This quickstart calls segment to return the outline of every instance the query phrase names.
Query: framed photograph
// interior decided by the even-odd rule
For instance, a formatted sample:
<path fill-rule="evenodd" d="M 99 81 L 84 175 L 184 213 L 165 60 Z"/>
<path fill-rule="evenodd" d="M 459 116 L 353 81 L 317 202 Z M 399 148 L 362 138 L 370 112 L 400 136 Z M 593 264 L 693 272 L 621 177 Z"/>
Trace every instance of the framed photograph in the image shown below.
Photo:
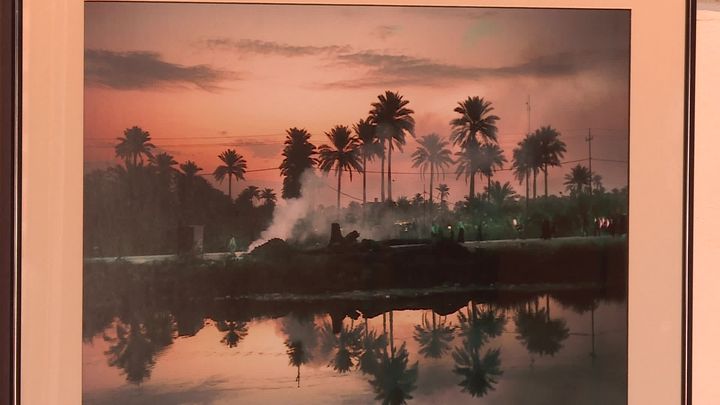
<path fill-rule="evenodd" d="M 37 0 L 23 4 L 20 172 L 19 261 L 15 276 L 18 334 L 14 337 L 18 368 L 15 397 L 21 403 L 146 404 L 307 403 L 475 403 L 672 404 L 688 401 L 688 218 L 693 106 L 694 3 L 690 1 L 537 1 L 280 3 Z"/>

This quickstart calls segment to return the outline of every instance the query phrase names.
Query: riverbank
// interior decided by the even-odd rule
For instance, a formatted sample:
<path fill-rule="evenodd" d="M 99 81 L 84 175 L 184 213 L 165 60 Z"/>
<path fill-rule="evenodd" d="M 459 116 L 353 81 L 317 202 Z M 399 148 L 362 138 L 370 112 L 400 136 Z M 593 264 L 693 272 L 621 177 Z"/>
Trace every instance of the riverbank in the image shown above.
<path fill-rule="evenodd" d="M 552 283 L 559 284 L 591 283 L 624 292 L 627 262 L 627 242 L 625 238 L 590 237 L 547 240 L 521 240 L 467 244 L 448 242 L 394 246 L 368 241 L 351 246 L 330 249 L 300 250 L 277 239 L 238 259 L 227 255 L 225 260 L 202 260 L 195 258 L 137 264 L 119 260 L 111 262 L 85 262 L 85 284 L 103 284 L 109 288 L 130 283 L 156 294 L 181 294 L 187 296 L 237 297 L 249 294 L 281 293 L 316 294 L 361 290 L 428 288 L 442 286 L 484 286 Z"/>

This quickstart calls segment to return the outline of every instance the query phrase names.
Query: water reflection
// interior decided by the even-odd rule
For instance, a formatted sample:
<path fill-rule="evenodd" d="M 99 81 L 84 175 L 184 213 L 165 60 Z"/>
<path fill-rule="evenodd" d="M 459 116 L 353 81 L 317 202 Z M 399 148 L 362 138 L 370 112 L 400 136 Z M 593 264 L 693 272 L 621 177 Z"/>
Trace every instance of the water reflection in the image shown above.
<path fill-rule="evenodd" d="M 596 355 L 596 312 L 612 304 L 623 314 L 625 304 L 609 302 L 602 291 L 563 292 L 517 293 L 495 296 L 484 293 L 464 293 L 379 300 L 338 299 L 326 301 L 207 300 L 194 303 L 137 301 L 134 306 L 119 300 L 113 311 L 101 307 L 98 314 L 86 307 L 84 336 L 87 353 L 101 353 L 105 366 L 119 371 L 124 383 L 111 377 L 98 378 L 103 366 L 87 361 L 84 368 L 85 380 L 116 391 L 96 390 L 88 393 L 86 403 L 104 403 L 100 393 L 121 391 L 125 385 L 169 388 L 167 384 L 175 379 L 225 378 L 222 386 L 206 388 L 217 393 L 237 393 L 239 402 L 270 402 L 271 391 L 281 392 L 287 379 L 298 392 L 309 390 L 305 402 L 324 402 L 322 398 L 341 386 L 361 403 L 404 404 L 420 398 L 422 403 L 452 400 L 458 403 L 492 395 L 497 399 L 509 396 L 510 387 L 521 387 L 542 375 L 536 370 L 535 377 L 519 377 L 518 371 L 528 366 L 517 359 L 552 358 L 562 353 L 566 346 L 581 347 L 594 359 L 586 362 L 593 365 Z M 260 385 L 256 400 L 248 399 L 244 381 L 253 378 L 253 369 L 268 373 Z M 233 364 L 210 372 L 183 366 L 186 362 L 222 362 L 225 357 Z M 599 365 L 612 368 L 612 375 L 625 375 L 625 363 L 621 357 Z M 624 376 L 603 388 L 622 398 L 626 389 Z M 622 330 L 610 343 L 617 346 L 615 353 L 624 353 L 626 331 Z M 173 371 L 164 370 L 157 376 L 153 375 L 165 361 Z M 214 351 L 219 342 L 234 351 Z M 277 355 L 282 356 L 283 365 L 275 365 L 271 360 Z M 245 356 L 246 361 L 229 360 L 234 355 Z M 582 367 L 581 360 L 572 360 L 573 367 Z M 230 399 L 217 403 L 236 403 Z M 85 335 L 94 330 L 94 336 Z"/>

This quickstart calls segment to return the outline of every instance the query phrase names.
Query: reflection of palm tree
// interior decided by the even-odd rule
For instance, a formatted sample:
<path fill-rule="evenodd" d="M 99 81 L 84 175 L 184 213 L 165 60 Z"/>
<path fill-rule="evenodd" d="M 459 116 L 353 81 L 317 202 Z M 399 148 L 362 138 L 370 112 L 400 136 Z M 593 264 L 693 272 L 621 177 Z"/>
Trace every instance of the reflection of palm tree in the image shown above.
<path fill-rule="evenodd" d="M 334 355 L 329 364 L 336 371 L 341 374 L 349 371 L 354 365 L 353 360 L 359 356 L 361 351 L 361 336 L 363 328 L 361 326 L 343 325 L 343 327 L 337 335 L 332 332 L 332 325 L 325 321 L 321 330 L 323 337 L 323 345 L 326 350 L 334 350 Z"/>
<path fill-rule="evenodd" d="M 115 147 L 116 156 L 125 160 L 126 167 L 142 165 L 144 157 L 150 158 L 152 155 L 152 150 L 156 147 L 150 142 L 151 138 L 149 132 L 143 130 L 139 127 L 135 126 L 125 130 L 123 137 L 116 138 L 119 142 Z"/>
<path fill-rule="evenodd" d="M 424 136 L 417 141 L 419 145 L 416 151 L 412 155 L 413 162 L 412 167 L 421 167 L 421 174 L 425 174 L 429 168 L 430 174 L 430 182 L 429 186 L 430 192 L 429 200 L 431 207 L 433 203 L 433 186 L 435 177 L 444 172 L 445 168 L 449 167 L 453 162 L 450 149 L 447 148 L 448 142 L 435 133 Z"/>
<path fill-rule="evenodd" d="M 363 328 L 363 337 L 361 343 L 361 349 L 362 351 L 358 359 L 358 368 L 365 374 L 374 374 L 376 371 L 379 364 L 379 359 L 381 355 L 381 350 L 387 346 L 387 338 L 385 334 L 377 335 L 376 331 L 370 331 L 368 325 L 367 318 L 365 318 L 365 324 Z"/>
<path fill-rule="evenodd" d="M 450 343 L 454 337 L 454 327 L 446 323 L 444 319 L 438 320 L 434 310 L 432 313 L 432 324 L 429 323 L 426 315 L 424 312 L 421 325 L 415 325 L 414 339 L 419 343 L 420 347 L 419 353 L 428 358 L 441 358 L 450 348 Z"/>
<path fill-rule="evenodd" d="M 128 382 L 138 384 L 150 377 L 150 371 L 154 365 L 157 354 L 172 343 L 175 332 L 173 317 L 167 312 L 153 313 L 142 320 L 134 315 L 131 321 L 127 324 L 118 321 L 116 325 L 116 332 L 115 337 L 104 337 L 111 345 L 105 353 L 108 357 L 108 365 L 122 370 Z"/>
<path fill-rule="evenodd" d="M 546 355 L 553 355 L 559 351 L 562 347 L 562 343 L 569 335 L 569 331 L 563 319 L 550 319 L 549 308 L 531 310 L 527 308 L 521 308 L 516 312 L 515 321 L 519 335 L 517 338 L 527 349 L 531 354 Z"/>
<path fill-rule="evenodd" d="M 418 376 L 418 362 L 414 363 L 412 366 L 408 367 L 408 354 L 404 342 L 396 352 L 392 351 L 389 353 L 385 349 L 380 357 L 377 368 L 370 382 L 376 395 L 375 399 L 379 401 L 384 405 L 406 404 L 408 399 L 413 399 L 411 394 L 416 388 L 416 384 Z"/>
<path fill-rule="evenodd" d="M 507 320 L 504 315 L 497 314 L 496 311 L 489 309 L 479 309 L 475 303 L 471 302 L 466 312 L 458 311 L 458 319 L 460 326 L 460 335 L 474 347 L 480 347 L 490 339 L 501 335 L 504 329 Z"/>
<path fill-rule="evenodd" d="M 343 171 L 348 171 L 351 181 L 353 170 L 360 172 L 363 170 L 360 160 L 359 151 L 359 140 L 349 130 L 347 126 L 338 125 L 331 129 L 326 135 L 330 141 L 331 145 L 322 144 L 319 148 L 319 168 L 325 172 L 328 172 L 334 169 L 338 180 L 337 189 L 337 209 L 340 210 L 341 183 L 341 179 Z"/>
<path fill-rule="evenodd" d="M 414 137 L 415 122 L 413 117 L 414 111 L 405 107 L 410 103 L 396 92 L 386 91 L 385 93 L 378 96 L 378 102 L 372 103 L 372 110 L 369 112 L 371 121 L 377 126 L 377 133 L 382 143 L 388 141 L 387 154 L 387 161 L 388 165 L 387 180 L 388 199 L 392 201 L 392 150 L 397 146 L 400 150 L 405 143 L 405 134 L 408 133 Z"/>
<path fill-rule="evenodd" d="M 245 322 L 227 321 L 218 321 L 216 324 L 216 328 L 221 332 L 226 332 L 220 342 L 225 344 L 230 348 L 236 347 L 240 341 L 246 337 L 248 333 L 248 327 Z"/>
<path fill-rule="evenodd" d="M 300 386 L 300 366 L 309 362 L 311 358 L 311 356 L 304 344 L 301 340 L 286 340 L 284 345 L 288 348 L 286 352 L 289 358 L 289 364 L 292 366 L 297 367 L 297 375 L 296 379 L 298 388 Z"/>
<path fill-rule="evenodd" d="M 247 164 L 243 156 L 238 154 L 234 149 L 228 149 L 217 156 L 223 164 L 219 165 L 215 170 L 213 174 L 217 181 L 222 182 L 227 176 L 229 181 L 229 185 L 228 196 L 232 199 L 231 187 L 233 178 L 233 175 L 237 180 L 244 179 L 244 175 L 247 169 Z"/>
<path fill-rule="evenodd" d="M 500 349 L 490 349 L 485 352 L 484 356 L 480 357 L 480 352 L 479 347 L 474 346 L 465 340 L 461 347 L 456 347 L 452 354 L 455 364 L 453 372 L 461 376 L 463 380 L 458 384 L 462 387 L 462 391 L 468 393 L 474 397 L 481 397 L 487 394 L 488 390 L 493 390 L 498 377 L 502 375 L 500 356 Z"/>

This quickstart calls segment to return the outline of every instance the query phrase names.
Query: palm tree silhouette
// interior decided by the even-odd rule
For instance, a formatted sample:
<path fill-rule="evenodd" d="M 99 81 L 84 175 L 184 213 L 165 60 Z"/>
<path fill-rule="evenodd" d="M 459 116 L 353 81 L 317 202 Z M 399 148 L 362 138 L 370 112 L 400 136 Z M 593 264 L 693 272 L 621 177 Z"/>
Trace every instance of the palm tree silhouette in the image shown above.
<path fill-rule="evenodd" d="M 439 196 L 441 201 L 441 205 L 445 205 L 450 192 L 448 191 L 450 190 L 447 184 L 441 183 L 443 184 L 439 184 L 439 186 L 435 189 L 439 192 Z"/>
<path fill-rule="evenodd" d="M 142 166 L 145 156 L 149 159 L 152 155 L 152 151 L 156 146 L 150 142 L 151 138 L 149 132 L 142 130 L 140 127 L 134 126 L 125 130 L 123 136 L 116 138 L 119 142 L 115 147 L 115 153 L 117 157 L 124 159 L 126 168 Z"/>
<path fill-rule="evenodd" d="M 456 179 L 459 179 L 463 175 L 467 184 L 468 180 L 472 181 L 468 196 L 468 200 L 471 201 L 476 197 L 474 183 L 473 184 L 475 174 L 479 171 L 481 162 L 480 152 L 478 147 L 462 148 L 460 151 L 455 153 L 457 166 L 456 167 Z"/>
<path fill-rule="evenodd" d="M 187 178 L 191 178 L 195 176 L 201 171 L 204 170 L 198 166 L 197 165 L 194 161 L 187 160 L 185 163 L 180 164 L 180 169 L 183 175 L 187 177 Z"/>
<path fill-rule="evenodd" d="M 536 135 L 538 144 L 539 158 L 539 163 L 544 174 L 544 194 L 546 198 L 548 194 L 548 183 L 547 185 L 548 169 L 549 166 L 560 166 L 562 157 L 566 151 L 566 144 L 559 139 L 561 133 L 549 126 L 545 127 L 542 127 L 536 131 Z"/>
<path fill-rule="evenodd" d="M 418 376 L 418 363 L 416 362 L 408 368 L 409 356 L 404 342 L 397 351 L 393 350 L 389 353 L 384 349 L 381 355 L 376 370 L 370 383 L 376 395 L 375 399 L 379 401 L 384 405 L 394 405 L 405 404 L 408 400 L 413 398 L 411 394 L 417 387 L 416 384 Z"/>
<path fill-rule="evenodd" d="M 380 141 L 376 133 L 376 125 L 374 125 L 369 117 L 368 119 L 360 119 L 352 128 L 360 142 L 360 153 L 362 157 L 363 177 L 363 205 L 367 203 L 366 186 L 367 161 L 373 161 L 375 157 L 379 157 L 383 156 L 383 145 Z"/>
<path fill-rule="evenodd" d="M 272 205 L 276 205 L 275 204 L 277 200 L 277 196 L 272 188 L 264 188 L 264 189 L 260 191 L 259 198 L 264 201 L 264 205 L 268 206 Z"/>
<path fill-rule="evenodd" d="M 517 338 L 527 349 L 530 354 L 547 355 L 552 356 L 562 348 L 562 343 L 569 335 L 569 331 L 563 319 L 551 319 L 548 304 L 544 309 L 537 309 L 537 301 L 535 309 L 521 307 L 517 311 L 515 317 L 515 322 L 518 334 Z"/>
<path fill-rule="evenodd" d="M 319 165 L 320 169 L 327 173 L 334 169 L 336 174 L 338 183 L 337 188 L 337 208 L 338 214 L 340 209 L 341 187 L 341 179 L 343 171 L 348 171 L 351 181 L 352 177 L 353 169 L 359 172 L 363 170 L 359 154 L 359 141 L 349 130 L 347 126 L 338 125 L 333 128 L 326 135 L 330 141 L 331 145 L 324 144 L 319 147 Z"/>
<path fill-rule="evenodd" d="M 531 150 L 531 145 L 532 141 L 530 139 L 531 135 L 527 134 L 521 142 L 518 142 L 517 146 L 513 149 L 512 167 L 514 176 L 521 185 L 525 183 L 526 192 L 525 196 L 526 212 L 529 206 L 529 201 L 530 175 L 533 171 L 533 154 Z"/>
<path fill-rule="evenodd" d="M 302 340 L 286 340 L 285 343 L 287 350 L 286 352 L 289 358 L 289 364 L 292 366 L 297 367 L 297 375 L 296 380 L 298 389 L 300 386 L 300 369 L 301 365 L 307 364 L 311 360 L 311 356 L 309 352 L 306 348 Z"/>
<path fill-rule="evenodd" d="M 494 390 L 494 385 L 497 384 L 497 378 L 502 375 L 500 356 L 500 349 L 488 349 L 482 357 L 480 355 L 480 348 L 465 341 L 461 347 L 456 347 L 452 354 L 455 364 L 453 371 L 463 378 L 458 385 L 462 387 L 462 392 L 466 392 L 473 397 L 481 397 L 487 394 L 489 390 Z"/>
<path fill-rule="evenodd" d="M 431 208 L 433 203 L 433 191 L 434 178 L 445 171 L 453 162 L 450 149 L 447 148 L 448 142 L 435 133 L 423 136 L 418 141 L 419 145 L 416 150 L 411 156 L 413 162 L 412 167 L 420 167 L 422 176 L 430 169 L 430 182 L 429 184 L 430 190 L 429 200 Z"/>
<path fill-rule="evenodd" d="M 468 305 L 468 307 L 464 313 L 461 309 L 458 313 L 458 317 L 460 332 L 460 336 L 464 338 L 468 343 L 474 347 L 479 347 L 483 345 L 490 339 L 501 335 L 504 330 L 507 321 L 504 315 L 499 315 L 495 310 L 488 308 L 480 309 L 478 305 L 471 301 Z"/>
<path fill-rule="evenodd" d="M 323 338 L 323 346 L 325 346 L 325 350 L 333 351 L 334 353 L 329 365 L 336 371 L 341 374 L 348 372 L 355 365 L 353 361 L 361 355 L 361 338 L 363 327 L 352 325 L 344 325 L 336 336 L 333 332 L 332 326 L 329 322 L 325 321 L 321 329 L 321 333 Z"/>
<path fill-rule="evenodd" d="M 450 121 L 452 130 L 450 138 L 453 144 L 461 146 L 464 150 L 468 150 L 466 157 L 476 157 L 475 153 L 482 142 L 493 143 L 497 142 L 497 130 L 496 123 L 500 118 L 490 113 L 493 111 L 492 103 L 476 96 L 457 103 L 459 105 L 453 110 L 461 116 Z M 470 181 L 469 199 L 475 198 L 475 174 L 478 168 L 475 164 L 467 166 L 467 169 L 471 169 L 468 173 Z"/>
<path fill-rule="evenodd" d="M 564 178 L 565 180 L 563 184 L 565 185 L 566 189 L 571 195 L 576 196 L 581 194 L 589 190 L 592 180 L 591 174 L 588 168 L 579 164 L 572 168 L 570 172 L 566 174 Z"/>
<path fill-rule="evenodd" d="M 220 341 L 230 348 L 236 347 L 240 341 L 246 337 L 248 333 L 248 327 L 245 322 L 229 321 L 217 321 L 216 326 L 217 330 L 225 333 Z"/>
<path fill-rule="evenodd" d="M 383 143 L 387 140 L 388 144 L 387 149 L 387 192 L 388 190 L 387 198 L 392 201 L 392 150 L 396 147 L 402 151 L 402 147 L 405 143 L 405 134 L 408 133 L 414 137 L 415 122 L 413 117 L 414 111 L 406 107 L 410 103 L 397 92 L 386 91 L 385 93 L 378 96 L 378 102 L 372 103 L 372 109 L 369 113 L 371 122 L 376 125 L 376 133 Z"/>
<path fill-rule="evenodd" d="M 428 323 L 427 314 L 423 313 L 421 325 L 415 325 L 414 338 L 420 346 L 419 353 L 428 358 L 433 358 L 437 359 L 442 357 L 450 348 L 450 344 L 454 337 L 455 328 L 451 325 L 446 323 L 444 319 L 439 320 L 434 311 L 431 311 L 432 315 L 432 324 Z"/>
<path fill-rule="evenodd" d="M 316 153 L 315 145 L 309 142 L 310 134 L 304 129 L 299 129 L 294 127 L 287 130 L 282 155 L 284 158 L 280 166 L 281 174 L 284 178 L 283 181 L 282 198 L 286 199 L 293 198 L 299 198 L 301 195 L 301 176 L 307 170 L 312 168 L 317 164 L 317 160 L 314 156 Z"/>
<path fill-rule="evenodd" d="M 486 176 L 488 183 L 488 188 L 491 184 L 491 179 L 496 169 L 502 169 L 503 164 L 507 162 L 502 150 L 497 144 L 486 144 L 479 146 L 479 171 L 481 174 Z"/>
<path fill-rule="evenodd" d="M 233 176 L 238 180 L 244 179 L 244 175 L 247 169 L 247 163 L 241 154 L 240 156 L 234 149 L 228 149 L 217 156 L 223 163 L 216 168 L 213 174 L 215 179 L 221 183 L 228 176 L 228 196 L 232 201 L 232 195 L 231 188 Z"/>
<path fill-rule="evenodd" d="M 500 181 L 496 181 L 491 183 L 487 191 L 489 201 L 498 207 L 503 209 L 507 206 L 508 202 L 513 200 L 517 194 L 510 183 L 506 182 L 501 185 Z"/>
<path fill-rule="evenodd" d="M 358 368 L 365 374 L 374 374 L 377 370 L 379 363 L 379 359 L 382 353 L 381 350 L 387 346 L 387 337 L 384 333 L 379 335 L 374 331 L 369 330 L 368 319 L 364 317 L 363 335 L 360 346 L 361 350 L 361 353 L 358 358 Z"/>
<path fill-rule="evenodd" d="M 128 382 L 135 384 L 141 383 L 150 377 L 151 370 L 155 364 L 155 360 L 158 354 L 172 343 L 175 333 L 175 324 L 171 315 L 167 312 L 159 312 L 146 315 L 133 314 L 129 322 L 125 323 L 118 321 L 115 326 L 115 337 L 104 336 L 104 340 L 111 344 L 105 354 L 108 358 L 108 365 L 122 370 Z"/>

